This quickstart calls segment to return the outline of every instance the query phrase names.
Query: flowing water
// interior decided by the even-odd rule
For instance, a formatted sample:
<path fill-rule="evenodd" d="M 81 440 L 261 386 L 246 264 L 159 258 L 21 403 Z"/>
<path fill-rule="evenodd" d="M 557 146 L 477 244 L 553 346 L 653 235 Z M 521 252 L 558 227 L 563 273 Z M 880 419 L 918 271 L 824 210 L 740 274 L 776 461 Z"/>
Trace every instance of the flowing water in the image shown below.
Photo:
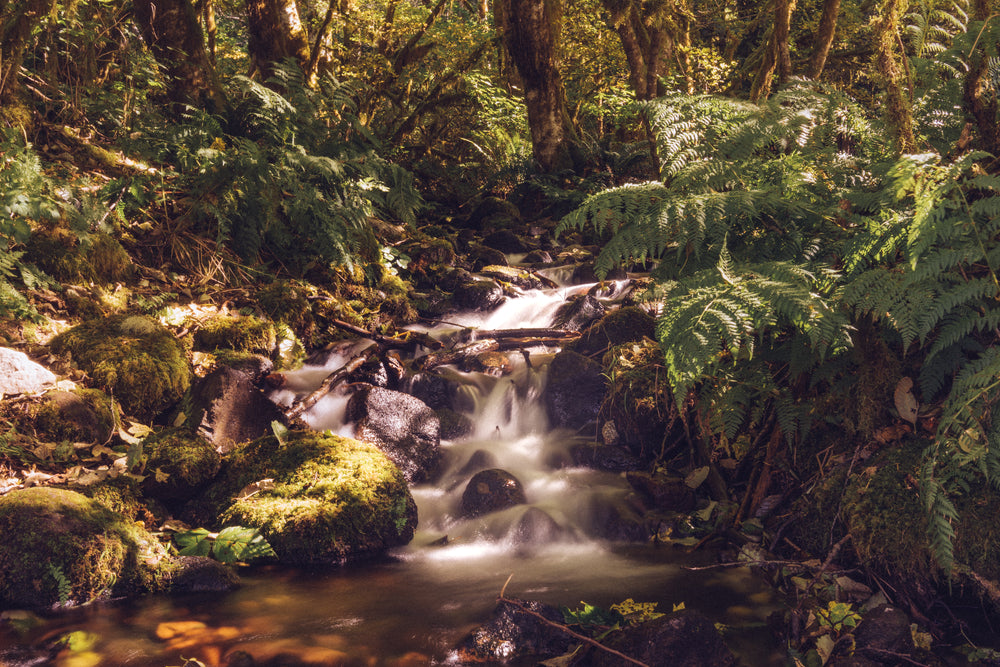
<path fill-rule="evenodd" d="M 541 398 L 547 362 L 554 350 L 532 349 L 529 362 L 513 352 L 514 372 L 502 379 L 441 368 L 462 384 L 457 406 L 473 418 L 474 433 L 459 440 L 442 442 L 447 468 L 437 483 L 413 487 L 420 518 L 415 540 L 382 561 L 330 571 L 304 571 L 273 567 L 243 571 L 243 588 L 229 594 L 175 598 L 153 598 L 127 604 L 98 604 L 54 617 L 22 635 L 0 623 L 0 650 L 0 664 L 53 664 L 69 667 L 180 665 L 184 658 L 196 658 L 210 665 L 236 664 L 227 656 L 241 649 L 261 659 L 283 655 L 324 665 L 389 665 L 458 664 L 453 648 L 464 635 L 487 618 L 508 578 L 506 594 L 576 608 L 583 601 L 605 607 L 628 598 L 657 603 L 662 612 L 681 602 L 732 628 L 726 639 L 747 665 L 782 664 L 762 625 L 775 606 L 767 587 L 742 568 L 714 567 L 718 554 L 667 545 L 617 544 L 591 538 L 592 508 L 629 491 L 622 475 L 574 467 L 568 450 L 576 441 L 575 434 L 549 428 Z M 430 333 L 439 337 L 464 326 L 491 329 L 548 326 L 568 289 L 531 292 L 490 314 L 458 316 Z M 470 475 L 483 467 L 500 467 L 521 480 L 529 503 L 472 520 L 458 518 L 457 506 Z M 288 388 L 272 397 L 284 403 L 316 386 L 356 350 L 344 348 L 322 363 L 290 374 Z M 350 435 L 353 427 L 343 421 L 346 396 L 330 395 L 304 415 L 310 426 Z M 32 662 L 27 651 L 18 659 L 16 649 L 46 647 L 70 633 L 76 650 L 63 649 L 45 662 Z"/>

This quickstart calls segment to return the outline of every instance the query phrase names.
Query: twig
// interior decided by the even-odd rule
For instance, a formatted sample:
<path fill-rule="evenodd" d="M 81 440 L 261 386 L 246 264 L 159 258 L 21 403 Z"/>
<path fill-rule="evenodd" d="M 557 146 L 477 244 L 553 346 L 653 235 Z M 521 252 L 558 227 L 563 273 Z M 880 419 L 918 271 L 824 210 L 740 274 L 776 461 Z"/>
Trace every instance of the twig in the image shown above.
<path fill-rule="evenodd" d="M 498 601 L 507 603 L 519 610 L 542 621 L 542 622 L 563 632 L 587 644 L 608 652 L 625 660 L 630 663 L 644 667 L 649 667 L 648 664 L 630 657 L 618 651 L 605 646 L 593 639 L 578 633 L 570 629 L 564 625 L 553 621 L 534 611 L 527 608 L 515 600 L 505 597 L 506 588 L 513 576 L 513 572 L 508 578 L 503 587 L 498 598 Z"/>
<path fill-rule="evenodd" d="M 365 363 L 379 349 L 379 345 L 373 345 L 360 352 L 350 359 L 344 366 L 328 375 L 323 381 L 320 387 L 296 403 L 285 412 L 286 417 L 290 421 L 298 417 L 316 403 L 349 375 Z"/>

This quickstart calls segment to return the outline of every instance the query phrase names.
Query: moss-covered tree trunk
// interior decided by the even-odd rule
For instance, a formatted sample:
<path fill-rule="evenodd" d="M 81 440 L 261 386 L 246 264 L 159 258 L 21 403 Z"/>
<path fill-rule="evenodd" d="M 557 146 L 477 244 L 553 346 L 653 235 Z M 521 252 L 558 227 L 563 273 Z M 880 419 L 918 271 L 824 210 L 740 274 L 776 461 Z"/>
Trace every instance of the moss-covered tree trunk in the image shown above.
<path fill-rule="evenodd" d="M 808 73 L 808 77 L 815 80 L 819 78 L 825 66 L 826 61 L 835 36 L 837 20 L 841 3 L 841 0 L 824 0 L 822 13 L 815 40 L 814 48 L 810 58 Z"/>
<path fill-rule="evenodd" d="M 194 6 L 189 0 L 133 0 L 134 17 L 146 41 L 167 78 L 167 93 L 170 101 L 177 105 L 190 105 L 213 112 L 220 112 L 226 108 L 227 102 L 204 43 L 202 32 Z"/>
<path fill-rule="evenodd" d="M 997 155 L 1000 150 L 1000 126 L 997 121 L 998 105 L 996 92 L 990 80 L 988 58 L 981 45 L 970 53 L 969 68 L 964 87 L 963 104 L 965 112 L 974 119 L 979 138 L 977 148 Z M 990 16 L 988 0 L 974 0 L 972 20 L 977 21 L 987 21 Z"/>
<path fill-rule="evenodd" d="M 506 50 L 517 69 L 523 83 L 534 157 L 542 171 L 555 171 L 570 166 L 568 139 L 572 133 L 569 123 L 562 80 L 559 70 L 559 40 L 561 24 L 561 10 L 558 0 L 501 0 L 497 3 L 501 19 Z"/>
<path fill-rule="evenodd" d="M 0 0 L 0 107 L 6 108 L 14 105 L 20 91 L 20 78 L 19 71 L 34 28 L 47 15 L 55 8 L 55 0 Z"/>
<path fill-rule="evenodd" d="M 246 0 L 246 11 L 249 37 L 248 47 L 254 71 L 265 81 L 271 77 L 274 63 L 293 57 L 304 70 L 308 70 L 311 62 L 308 37 L 300 19 L 298 10 L 295 0 Z"/>
<path fill-rule="evenodd" d="M 897 153 L 903 154 L 916 152 L 916 145 L 910 101 L 905 89 L 906 77 L 899 60 L 906 56 L 899 51 L 899 23 L 907 7 L 907 0 L 883 0 L 878 12 L 878 17 L 874 23 L 876 68 L 885 92 L 885 114 Z"/>

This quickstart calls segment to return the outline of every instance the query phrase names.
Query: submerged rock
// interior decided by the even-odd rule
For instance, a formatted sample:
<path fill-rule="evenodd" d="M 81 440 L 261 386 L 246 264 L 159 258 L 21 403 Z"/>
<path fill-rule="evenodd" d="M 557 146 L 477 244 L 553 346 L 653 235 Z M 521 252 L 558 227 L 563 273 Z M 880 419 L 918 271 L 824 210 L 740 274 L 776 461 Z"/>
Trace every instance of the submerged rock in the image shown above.
<path fill-rule="evenodd" d="M 489 621 L 466 637 L 459 645 L 459 654 L 463 664 L 493 661 L 507 661 L 520 657 L 528 657 L 540 659 L 564 655 L 568 652 L 576 640 L 553 624 L 563 624 L 563 615 L 557 608 L 535 601 L 513 599 L 499 601 Z M 552 623 L 547 623 L 532 614 L 536 614 Z"/>
<path fill-rule="evenodd" d="M 509 473 L 501 469 L 494 468 L 481 471 L 472 477 L 463 493 L 461 501 L 461 514 L 466 517 L 474 517 L 526 503 L 526 499 L 523 488 L 519 480 Z"/>
<path fill-rule="evenodd" d="M 24 353 L 7 348 L 0 348 L 0 394 L 34 393 L 45 389 L 53 385 L 57 378 L 52 372 L 28 358 Z"/>
<path fill-rule="evenodd" d="M 355 435 L 359 439 L 371 442 L 387 455 L 400 469 L 408 482 L 421 482 L 436 474 L 440 461 L 440 422 L 433 410 L 420 400 L 410 395 L 378 387 L 362 387 L 350 397 L 347 408 L 347 419 L 356 422 Z"/>
<path fill-rule="evenodd" d="M 390 548 L 408 543 L 412 539 L 417 520 L 416 506 L 403 476 L 395 465 L 373 445 L 353 439 L 311 432 L 290 432 L 281 439 L 269 435 L 232 451 L 218 480 L 189 508 L 193 524 L 216 526 L 237 525 L 258 528 L 285 565 L 331 565 L 371 558 Z"/>
<path fill-rule="evenodd" d="M 83 604 L 105 597 L 138 595 L 164 590 L 163 574 L 174 567 L 170 557 L 155 537 L 121 515 L 113 512 L 99 502 L 72 491 L 48 487 L 36 487 L 11 492 L 0 498 L 0 530 L 4 543 L 0 553 L 0 606 L 40 608 L 63 604 Z"/>
<path fill-rule="evenodd" d="M 127 413 L 145 419 L 152 418 L 178 401 L 191 384 L 192 373 L 183 345 L 165 328 L 147 317 L 119 315 L 83 323 L 55 337 L 49 346 L 56 353 L 69 353 L 78 366 L 83 370 L 103 389 L 111 393 Z"/>

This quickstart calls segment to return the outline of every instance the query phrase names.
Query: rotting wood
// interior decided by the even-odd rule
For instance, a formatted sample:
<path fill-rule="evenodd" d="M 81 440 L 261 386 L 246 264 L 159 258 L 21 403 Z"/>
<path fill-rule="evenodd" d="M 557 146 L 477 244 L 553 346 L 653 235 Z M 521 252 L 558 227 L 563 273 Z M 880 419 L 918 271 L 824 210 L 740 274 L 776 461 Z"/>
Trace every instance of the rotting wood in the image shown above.
<path fill-rule="evenodd" d="M 372 345 L 352 357 L 344 366 L 328 375 L 317 389 L 293 404 L 285 413 L 286 418 L 291 421 L 299 417 L 367 361 L 380 349 L 379 345 Z"/>

